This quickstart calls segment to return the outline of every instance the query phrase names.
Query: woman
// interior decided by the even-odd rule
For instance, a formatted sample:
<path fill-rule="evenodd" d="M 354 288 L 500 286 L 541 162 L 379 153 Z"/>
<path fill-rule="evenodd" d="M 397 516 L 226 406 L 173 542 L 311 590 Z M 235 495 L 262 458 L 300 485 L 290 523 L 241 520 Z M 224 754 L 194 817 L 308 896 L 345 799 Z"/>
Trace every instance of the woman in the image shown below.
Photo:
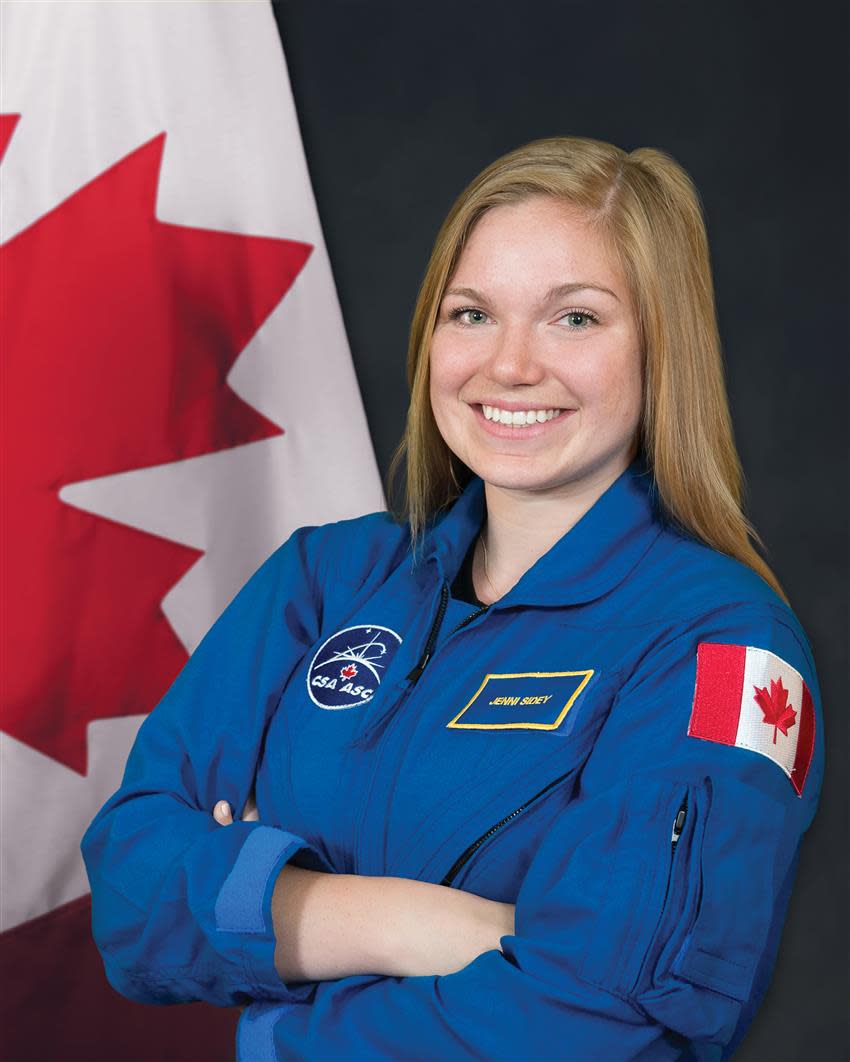
<path fill-rule="evenodd" d="M 775 578 L 751 545 L 722 377 L 706 237 L 696 193 L 683 170 L 663 153 L 576 138 L 552 138 L 528 144 L 491 164 L 459 197 L 438 235 L 413 316 L 409 362 L 412 397 L 405 440 L 407 491 L 402 521 L 381 513 L 297 532 L 263 565 L 224 613 L 140 732 L 121 788 L 98 815 L 82 842 L 94 898 L 94 931 L 114 987 L 143 1002 L 251 1003 L 240 1022 L 239 1058 L 659 1059 L 725 1057 L 740 1040 L 768 984 L 802 837 L 814 814 L 823 770 L 818 694 L 810 648 Z M 245 805 L 256 777 L 257 813 L 231 825 L 230 808 Z"/>

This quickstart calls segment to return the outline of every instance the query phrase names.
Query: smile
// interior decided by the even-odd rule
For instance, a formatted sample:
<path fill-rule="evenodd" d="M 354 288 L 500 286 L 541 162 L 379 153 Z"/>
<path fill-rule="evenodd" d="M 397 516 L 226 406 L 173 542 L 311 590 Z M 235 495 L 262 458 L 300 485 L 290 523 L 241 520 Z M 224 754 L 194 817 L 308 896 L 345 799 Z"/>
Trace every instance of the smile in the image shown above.
<path fill-rule="evenodd" d="M 575 413 L 575 409 L 550 408 L 546 409 L 506 410 L 496 406 L 478 404 L 470 405 L 477 422 L 487 434 L 504 439 L 533 438 L 554 430 L 560 424 Z"/>
<path fill-rule="evenodd" d="M 482 405 L 484 416 L 488 420 L 511 426 L 522 426 L 549 421 L 560 414 L 563 410 L 555 408 L 521 411 L 512 411 L 493 406 Z"/>

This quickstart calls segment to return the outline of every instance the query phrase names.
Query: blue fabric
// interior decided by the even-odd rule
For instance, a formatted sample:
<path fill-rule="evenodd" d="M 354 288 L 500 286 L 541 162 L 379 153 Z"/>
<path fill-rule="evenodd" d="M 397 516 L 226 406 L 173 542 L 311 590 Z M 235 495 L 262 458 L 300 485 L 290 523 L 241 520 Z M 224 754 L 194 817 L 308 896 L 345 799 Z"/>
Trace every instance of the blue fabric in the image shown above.
<path fill-rule="evenodd" d="M 267 928 L 263 910 L 262 899 L 274 874 L 294 848 L 301 847 L 304 841 L 287 832 L 266 827 L 260 827 L 249 834 L 231 871 L 222 885 L 215 904 L 216 928 L 221 931 L 236 933 L 262 933 Z M 257 882 L 262 887 L 258 893 Z"/>
<path fill-rule="evenodd" d="M 286 1007 L 294 1004 L 282 1004 L 256 1003 L 246 1008 L 240 1019 L 237 1034 L 237 1062 L 275 1062 L 276 1056 L 274 1040 L 274 1027 Z"/>
<path fill-rule="evenodd" d="M 520 1057 L 602 1059 L 720 1059 L 741 1039 L 770 978 L 802 837 L 815 813 L 823 772 L 823 727 L 811 649 L 793 613 L 753 571 L 676 531 L 658 513 L 652 476 L 636 462 L 502 599 L 483 612 L 450 598 L 448 590 L 484 516 L 483 484 L 476 478 L 430 528 L 414 558 L 408 530 L 383 513 L 299 531 L 268 560 L 220 618 L 140 732 L 121 787 L 95 819 L 82 843 L 92 885 L 95 935 L 115 987 L 139 1000 L 270 1001 L 254 1028 L 279 1059 L 515 1059 Z M 516 905 L 516 932 L 451 976 L 400 977 L 368 975 L 285 986 L 275 974 L 269 897 L 279 870 L 297 852 L 298 865 L 322 871 L 421 879 Z M 814 753 L 803 793 L 798 796 L 784 771 L 765 754 L 688 735 L 700 642 L 765 648 L 802 674 L 817 712 Z M 216 827 L 210 813 L 218 798 L 241 808 L 255 777 L 261 822 Z M 674 847 L 672 826 L 686 801 L 685 823 Z"/>

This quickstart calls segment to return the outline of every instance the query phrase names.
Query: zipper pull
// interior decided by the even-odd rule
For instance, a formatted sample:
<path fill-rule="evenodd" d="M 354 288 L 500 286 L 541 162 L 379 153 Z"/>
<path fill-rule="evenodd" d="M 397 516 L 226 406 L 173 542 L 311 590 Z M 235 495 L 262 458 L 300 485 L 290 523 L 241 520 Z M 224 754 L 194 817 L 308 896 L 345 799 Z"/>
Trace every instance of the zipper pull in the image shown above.
<path fill-rule="evenodd" d="M 415 685 L 425 668 L 431 655 L 429 651 L 426 650 L 419 662 L 409 673 L 406 677 L 407 682 Z"/>
<path fill-rule="evenodd" d="M 671 847 L 674 852 L 681 835 L 687 818 L 688 802 L 688 797 L 686 795 L 678 812 L 674 820 L 671 839 Z"/>
<path fill-rule="evenodd" d="M 424 670 L 433 652 L 440 627 L 446 611 L 449 595 L 449 584 L 444 580 L 441 589 L 438 611 L 430 630 L 422 657 L 419 662 L 406 677 L 406 681 L 412 685 L 416 683 Z"/>

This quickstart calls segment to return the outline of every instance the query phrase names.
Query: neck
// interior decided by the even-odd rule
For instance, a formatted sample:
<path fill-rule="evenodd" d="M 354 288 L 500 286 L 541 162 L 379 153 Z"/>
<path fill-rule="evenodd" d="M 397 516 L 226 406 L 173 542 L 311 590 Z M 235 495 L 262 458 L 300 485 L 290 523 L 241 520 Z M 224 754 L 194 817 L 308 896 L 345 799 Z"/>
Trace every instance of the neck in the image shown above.
<path fill-rule="evenodd" d="M 561 538 L 575 525 L 628 465 L 575 485 L 567 484 L 554 491 L 522 491 L 503 488 L 485 482 L 486 520 L 482 535 L 486 542 L 486 575 L 481 551 L 480 571 L 473 575 L 479 599 L 489 603 L 503 595 Z"/>

